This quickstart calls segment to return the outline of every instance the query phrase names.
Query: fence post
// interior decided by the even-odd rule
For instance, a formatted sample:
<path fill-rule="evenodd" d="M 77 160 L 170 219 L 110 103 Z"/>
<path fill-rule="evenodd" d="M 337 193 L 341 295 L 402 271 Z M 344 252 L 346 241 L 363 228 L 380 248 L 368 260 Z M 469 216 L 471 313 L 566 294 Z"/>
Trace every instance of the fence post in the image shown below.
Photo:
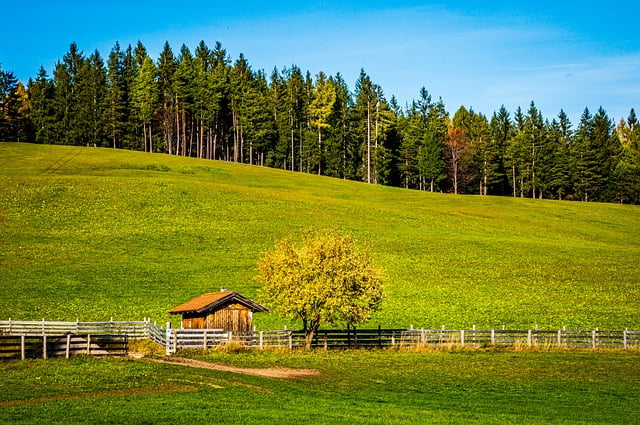
<path fill-rule="evenodd" d="M 259 334 L 259 348 L 262 349 L 264 348 L 264 331 L 260 331 Z"/>
<path fill-rule="evenodd" d="M 491 345 L 495 345 L 495 331 L 492 327 L 491 332 Z"/>
<path fill-rule="evenodd" d="M 26 337 L 25 335 L 21 335 L 21 360 L 25 360 L 26 356 L 25 349 L 25 341 Z"/>
<path fill-rule="evenodd" d="M 597 329 L 592 331 L 592 348 L 595 349 L 597 348 Z"/>
<path fill-rule="evenodd" d="M 527 343 L 528 347 L 531 347 L 532 345 L 532 330 L 528 330 L 527 333 Z"/>
<path fill-rule="evenodd" d="M 460 333 L 461 346 L 464 347 L 465 345 L 465 331 L 463 330 L 461 330 Z"/>
<path fill-rule="evenodd" d="M 90 355 L 91 353 L 91 336 L 89 333 L 87 336 L 87 354 Z"/>
<path fill-rule="evenodd" d="M 557 344 L 558 348 L 560 348 L 562 344 L 562 338 L 561 340 L 562 332 L 561 330 L 558 330 L 557 335 Z"/>
<path fill-rule="evenodd" d="M 288 343 L 289 349 L 292 349 L 293 347 L 293 343 L 292 332 L 290 331 L 288 331 Z"/>
<path fill-rule="evenodd" d="M 395 331 L 392 331 L 391 342 L 392 346 L 395 346 L 396 344 L 395 335 Z"/>
<path fill-rule="evenodd" d="M 628 347 L 628 338 L 627 334 L 628 332 L 628 328 L 625 328 L 624 332 L 623 330 L 623 343 L 624 349 L 627 349 Z"/>
<path fill-rule="evenodd" d="M 8 323 L 8 330 L 9 334 L 12 334 L 12 325 L 11 318 L 9 318 Z"/>
<path fill-rule="evenodd" d="M 65 356 L 68 360 L 70 356 L 70 349 L 71 333 L 67 333 L 66 344 Z"/>
<path fill-rule="evenodd" d="M 47 359 L 47 337 L 45 333 L 43 336 L 43 359 Z"/>
<path fill-rule="evenodd" d="M 328 349 L 328 335 L 327 331 L 325 331 L 324 338 L 324 350 L 327 351 Z"/>
<path fill-rule="evenodd" d="M 165 340 L 166 348 L 165 352 L 167 356 L 171 355 L 171 338 L 172 334 L 171 327 L 171 322 L 167 322 L 166 325 L 166 329 Z"/>
<path fill-rule="evenodd" d="M 203 348 L 206 349 L 207 349 L 207 331 L 205 328 L 203 331 Z"/>

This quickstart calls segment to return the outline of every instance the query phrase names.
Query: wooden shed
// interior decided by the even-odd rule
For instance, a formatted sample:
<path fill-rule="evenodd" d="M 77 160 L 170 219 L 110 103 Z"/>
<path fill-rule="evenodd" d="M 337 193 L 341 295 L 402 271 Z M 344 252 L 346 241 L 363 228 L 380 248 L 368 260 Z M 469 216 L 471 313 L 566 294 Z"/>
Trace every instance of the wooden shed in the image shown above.
<path fill-rule="evenodd" d="M 252 317 L 254 312 L 268 312 L 267 308 L 233 291 L 222 290 L 214 293 L 203 294 L 172 309 L 169 314 L 182 314 L 182 328 L 187 329 L 220 329 L 235 332 L 249 332 L 253 330 Z"/>

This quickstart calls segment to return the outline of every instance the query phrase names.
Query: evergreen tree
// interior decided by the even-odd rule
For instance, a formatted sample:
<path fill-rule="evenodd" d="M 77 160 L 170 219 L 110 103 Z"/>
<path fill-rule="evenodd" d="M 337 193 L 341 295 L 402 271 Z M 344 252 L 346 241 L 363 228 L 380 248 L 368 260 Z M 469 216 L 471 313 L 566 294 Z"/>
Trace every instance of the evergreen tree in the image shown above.
<path fill-rule="evenodd" d="M 364 141 L 360 144 L 363 146 L 364 158 L 363 162 L 365 167 L 364 174 L 364 182 L 373 183 L 373 176 L 375 172 L 372 168 L 372 155 L 374 155 L 373 129 L 374 113 L 378 103 L 378 90 L 377 86 L 373 84 L 369 76 L 365 72 L 362 68 L 360 74 L 355 86 L 355 111 L 359 123 L 360 135 L 359 139 Z"/>
<path fill-rule="evenodd" d="M 141 66 L 136 76 L 132 90 L 132 94 L 133 106 L 142 125 L 143 137 L 144 152 L 154 152 L 152 120 L 155 112 L 159 96 L 157 84 L 157 70 L 155 65 L 149 56 L 145 56 Z"/>
<path fill-rule="evenodd" d="M 519 106 L 514 115 L 514 131 L 508 140 L 505 152 L 505 165 L 510 170 L 509 177 L 513 192 L 513 197 L 519 196 L 524 197 L 526 187 L 525 186 L 526 179 L 528 175 L 527 165 L 529 164 L 528 155 L 529 151 L 527 137 L 525 133 L 525 118 Z"/>
<path fill-rule="evenodd" d="M 133 95 L 134 91 L 135 81 L 139 68 L 136 63 L 135 54 L 131 45 L 128 45 L 124 53 L 122 66 L 123 68 L 123 115 L 124 119 L 123 124 L 123 136 L 122 140 L 123 148 L 130 149 L 141 149 L 139 141 L 139 135 L 142 131 L 141 125 L 135 112 Z"/>
<path fill-rule="evenodd" d="M 124 71 L 124 53 L 121 51 L 119 43 L 116 42 L 110 53 L 107 64 L 106 79 L 106 91 L 107 103 L 106 120 L 109 131 L 110 139 L 110 145 L 114 148 L 123 148 L 124 133 L 126 132 L 126 116 L 127 110 L 126 85 Z"/>
<path fill-rule="evenodd" d="M 233 162 L 244 162 L 245 148 L 244 123 L 249 121 L 243 114 L 247 110 L 243 105 L 246 99 L 246 95 L 253 80 L 253 73 L 245 56 L 241 53 L 239 58 L 235 63 L 230 73 L 230 90 L 231 110 L 233 134 Z"/>
<path fill-rule="evenodd" d="M 427 111 L 421 110 L 420 117 L 426 115 L 427 122 L 424 131 L 424 135 L 419 155 L 418 166 L 421 178 L 429 185 L 429 191 L 434 192 L 436 185 L 446 177 L 445 170 L 444 151 L 448 133 L 448 123 L 449 119 L 441 98 L 437 103 L 430 106 Z M 421 99 L 425 100 L 424 91 Z"/>
<path fill-rule="evenodd" d="M 496 150 L 497 157 L 496 174 L 497 174 L 495 184 L 489 187 L 489 193 L 497 195 L 507 195 L 509 192 L 509 183 L 507 167 L 505 163 L 507 144 L 513 133 L 513 127 L 509 113 L 503 104 L 498 112 L 493 114 L 490 124 L 492 143 Z"/>
<path fill-rule="evenodd" d="M 332 81 L 328 79 L 324 73 L 320 72 L 316 77 L 314 86 L 313 95 L 309 108 L 310 126 L 317 130 L 317 149 L 313 156 L 313 161 L 316 165 L 318 175 L 322 175 L 323 169 L 324 149 L 322 136 L 323 130 L 331 127 L 329 120 L 336 98 L 336 90 Z"/>
<path fill-rule="evenodd" d="M 78 90 L 78 115 L 75 121 L 79 127 L 78 133 L 83 144 L 94 146 L 108 146 L 107 112 L 106 72 L 103 61 L 97 49 L 87 60 L 83 61 L 79 75 Z"/>
<path fill-rule="evenodd" d="M 597 157 L 592 141 L 593 133 L 593 118 L 588 108 L 585 108 L 581 117 L 580 122 L 572 142 L 570 152 L 575 194 L 581 199 L 586 202 L 591 200 L 592 193 L 598 190 L 597 186 L 599 181 Z"/>
<path fill-rule="evenodd" d="M 53 121 L 54 117 L 53 106 L 53 92 L 54 88 L 44 68 L 41 66 L 35 81 L 29 80 L 28 90 L 31 107 L 31 118 L 34 131 L 34 141 L 37 143 L 51 143 L 53 140 Z"/>
<path fill-rule="evenodd" d="M 595 157 L 597 165 L 595 172 L 597 177 L 594 183 L 598 190 L 593 195 L 592 199 L 597 201 L 606 202 L 616 201 L 616 182 L 613 176 L 614 171 L 621 152 L 621 147 L 613 132 L 614 126 L 612 121 L 601 106 L 593 117 L 592 138 L 592 147 L 595 151 Z"/>
<path fill-rule="evenodd" d="M 158 88 L 162 110 L 161 111 L 161 121 L 163 133 L 163 140 L 165 149 L 168 154 L 178 154 L 178 142 L 177 140 L 179 116 L 175 103 L 178 99 L 174 85 L 174 80 L 177 68 L 176 59 L 170 46 L 166 40 L 158 62 Z"/>
<path fill-rule="evenodd" d="M 63 57 L 63 61 L 57 63 L 53 74 L 54 92 L 54 110 L 55 114 L 54 123 L 54 139 L 56 143 L 69 145 L 78 144 L 82 144 L 82 133 L 85 129 L 84 117 L 80 115 L 79 87 L 80 71 L 85 61 L 83 54 L 78 48 L 76 43 L 72 43 L 68 51 Z"/>
<path fill-rule="evenodd" d="M 359 146 L 356 145 L 352 136 L 350 110 L 352 101 L 348 86 L 341 75 L 339 73 L 334 77 L 329 78 L 335 89 L 336 98 L 329 117 L 330 127 L 326 129 L 324 138 L 325 142 L 324 174 L 330 176 L 342 178 L 357 179 L 357 173 L 360 167 L 361 157 L 359 153 Z"/>
<path fill-rule="evenodd" d="M 9 141 L 17 141 L 19 132 L 19 112 L 21 100 L 19 94 L 19 83 L 17 79 L 11 71 L 3 71 L 0 66 L 0 140 Z"/>
<path fill-rule="evenodd" d="M 571 135 L 571 123 L 565 112 L 561 110 L 558 116 L 558 120 L 553 120 L 549 129 L 549 134 L 550 154 L 547 159 L 550 163 L 550 176 L 549 191 L 560 200 L 564 199 L 569 193 L 571 189 L 570 159 L 569 154 Z"/>

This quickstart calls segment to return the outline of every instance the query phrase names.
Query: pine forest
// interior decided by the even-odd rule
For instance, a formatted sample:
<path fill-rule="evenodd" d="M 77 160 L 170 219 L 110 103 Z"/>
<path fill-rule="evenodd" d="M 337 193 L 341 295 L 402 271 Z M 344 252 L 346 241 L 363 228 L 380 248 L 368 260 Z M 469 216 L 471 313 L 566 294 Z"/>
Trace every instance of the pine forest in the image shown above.
<path fill-rule="evenodd" d="M 573 124 L 563 110 L 551 119 L 544 117 L 533 101 L 524 109 L 509 111 L 503 106 L 489 117 L 462 106 L 451 115 L 440 98 L 435 99 L 426 88 L 420 89 L 414 101 L 402 106 L 362 69 L 352 91 L 339 73 L 333 76 L 320 72 L 313 76 L 294 65 L 268 73 L 253 69 L 242 53 L 233 61 L 219 42 L 211 49 L 203 40 L 192 52 L 185 44 L 175 53 L 167 41 L 158 58 L 151 58 L 142 42 L 123 49 L 117 42 L 105 60 L 97 50 L 87 57 L 74 42 L 49 76 L 43 67 L 25 86 L 9 71 L 0 70 L 0 141 L 8 141 L 106 147 L 235 162 L 427 191 L 598 202 L 640 203 L 640 123 L 632 108 L 627 118 L 615 123 L 601 106 L 596 112 L 585 108 L 578 122 Z"/>

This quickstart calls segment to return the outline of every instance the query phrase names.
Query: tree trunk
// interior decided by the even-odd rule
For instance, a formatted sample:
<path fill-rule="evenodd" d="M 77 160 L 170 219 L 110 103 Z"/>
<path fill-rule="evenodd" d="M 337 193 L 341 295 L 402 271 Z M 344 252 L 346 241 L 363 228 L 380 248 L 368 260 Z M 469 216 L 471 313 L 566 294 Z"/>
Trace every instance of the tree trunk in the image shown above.
<path fill-rule="evenodd" d="M 152 153 L 153 153 L 153 149 L 152 128 L 152 124 L 150 120 L 149 125 L 149 152 Z"/>
<path fill-rule="evenodd" d="M 321 175 L 322 170 L 321 166 L 322 158 L 322 135 L 320 126 L 318 126 L 318 175 Z"/>
<path fill-rule="evenodd" d="M 307 349 L 311 349 L 313 340 L 315 337 L 319 328 L 319 323 L 311 325 L 308 329 L 305 330 L 305 348 Z"/>
<path fill-rule="evenodd" d="M 144 122 L 143 125 L 143 137 L 144 147 L 144 151 L 147 152 L 147 131 L 146 122 Z"/>
<path fill-rule="evenodd" d="M 370 110 L 370 105 L 368 100 L 367 105 L 367 183 L 371 183 L 371 133 Z"/>
<path fill-rule="evenodd" d="M 454 159 L 453 166 L 453 170 L 454 176 L 453 174 L 454 180 L 454 194 L 458 194 L 458 165 L 457 160 Z"/>

